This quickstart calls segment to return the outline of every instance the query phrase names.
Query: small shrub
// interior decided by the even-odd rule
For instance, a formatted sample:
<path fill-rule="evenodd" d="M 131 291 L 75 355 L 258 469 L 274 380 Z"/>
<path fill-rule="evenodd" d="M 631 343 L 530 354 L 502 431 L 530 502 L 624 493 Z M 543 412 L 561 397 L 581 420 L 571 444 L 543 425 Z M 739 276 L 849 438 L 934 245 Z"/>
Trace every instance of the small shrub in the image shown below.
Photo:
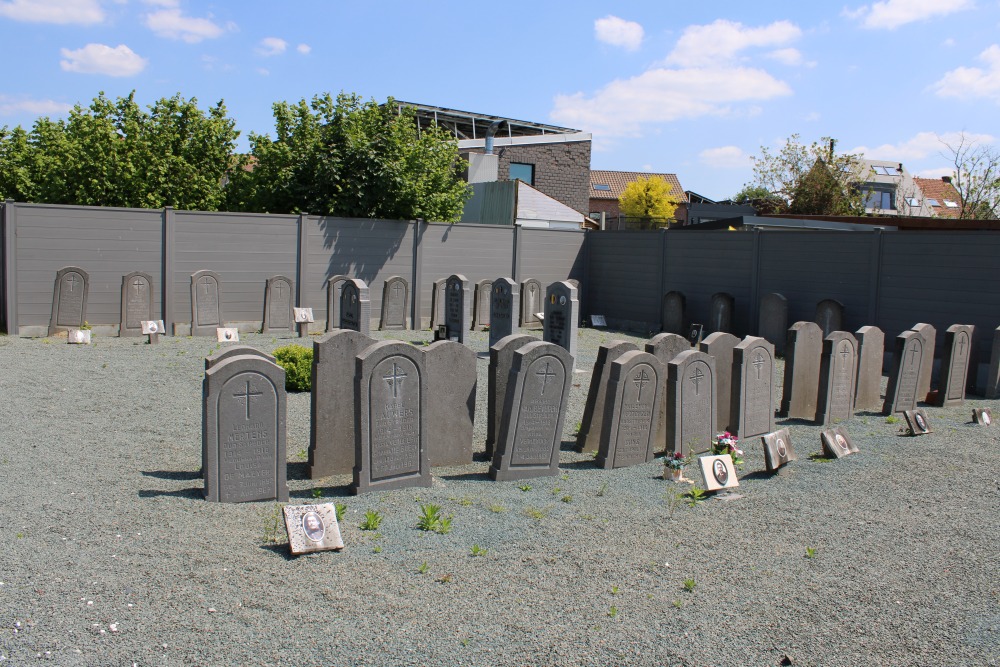
<path fill-rule="evenodd" d="M 885 422 L 890 425 L 898 423 L 900 421 L 899 418 L 894 415 L 889 415 L 888 417 L 887 415 Z"/>
<path fill-rule="evenodd" d="M 426 561 L 425 561 L 421 563 L 421 565 L 417 567 L 417 572 L 421 574 L 425 574 L 429 571 L 429 567 Z"/>
<path fill-rule="evenodd" d="M 684 580 L 683 585 L 684 590 L 688 592 L 693 592 L 696 586 L 696 582 L 693 578 L 689 578 Z"/>
<path fill-rule="evenodd" d="M 346 504 L 342 503 L 335 503 L 336 516 L 338 523 L 342 522 L 347 508 Z"/>
<path fill-rule="evenodd" d="M 312 493 L 312 497 L 317 499 L 322 498 L 323 494 L 323 492 L 321 488 L 314 488 L 311 493 Z"/>
<path fill-rule="evenodd" d="M 489 550 L 481 547 L 477 544 L 474 544 L 471 548 L 470 552 L 472 557 L 476 557 L 485 556 Z"/>
<path fill-rule="evenodd" d="M 521 491 L 526 492 L 531 490 L 531 485 L 526 483 L 523 483 L 518 487 Z"/>
<path fill-rule="evenodd" d="M 615 618 L 618 614 L 618 608 L 613 605 L 609 607 L 608 616 L 611 618 Z"/>
<path fill-rule="evenodd" d="M 706 491 L 698 487 L 693 487 L 686 493 L 687 503 L 692 507 L 693 507 L 703 502 L 706 495 Z"/>
<path fill-rule="evenodd" d="M 378 529 L 384 517 L 380 512 L 373 510 L 369 510 L 365 512 L 364 519 L 359 526 L 362 531 L 373 531 Z"/>
<path fill-rule="evenodd" d="M 421 510 L 421 514 L 418 518 L 417 526 L 420 530 L 435 532 L 441 534 L 445 534 L 450 533 L 453 516 L 444 516 L 441 512 L 440 506 L 430 503 L 420 505 Z"/>
<path fill-rule="evenodd" d="M 815 548 L 811 547 L 806 547 L 805 552 L 805 558 L 809 559 L 813 559 L 815 557 L 816 553 L 816 552 Z"/>
<path fill-rule="evenodd" d="M 276 361 L 286 372 L 286 389 L 290 391 L 311 391 L 313 350 L 297 343 L 274 349 L 274 354 Z"/>

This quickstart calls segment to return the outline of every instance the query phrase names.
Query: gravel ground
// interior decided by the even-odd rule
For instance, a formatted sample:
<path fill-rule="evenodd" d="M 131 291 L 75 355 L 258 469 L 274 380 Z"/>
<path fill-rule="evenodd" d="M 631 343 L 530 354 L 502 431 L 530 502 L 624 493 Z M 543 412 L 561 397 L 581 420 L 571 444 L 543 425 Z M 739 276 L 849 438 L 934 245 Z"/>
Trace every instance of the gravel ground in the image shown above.
<path fill-rule="evenodd" d="M 861 414 L 845 424 L 862 453 L 837 461 L 809 459 L 820 447 L 819 426 L 788 422 L 799 459 L 779 476 L 766 475 L 759 438 L 747 443 L 739 499 L 709 501 L 692 508 L 676 500 L 682 486 L 660 479 L 660 462 L 607 472 L 569 448 L 584 405 L 590 373 L 576 373 L 558 478 L 502 483 L 487 480 L 487 462 L 436 470 L 434 487 L 350 496 L 347 476 L 305 480 L 309 395 L 290 394 L 288 429 L 289 484 L 293 502 L 312 503 L 317 489 L 326 501 L 346 503 L 343 550 L 289 558 L 286 545 L 273 543 L 276 503 L 214 504 L 200 498 L 200 406 L 203 357 L 219 347 L 208 339 L 166 338 L 156 347 L 100 336 L 92 346 L 69 346 L 62 340 L 0 337 L 0 564 L 0 657 L 9 664 L 129 665 L 777 665 L 785 657 L 794 665 L 997 665 L 1000 661 L 1000 587 L 997 528 L 1000 427 L 982 428 L 969 423 L 972 406 L 1000 407 L 997 401 L 972 400 L 959 409 L 928 408 L 934 433 L 905 438 L 881 415 Z M 449 535 L 415 529 L 419 502 L 439 503 L 455 519 Z M 591 370 L 600 343 L 625 334 L 582 330 L 578 369 Z M 476 448 L 483 449 L 487 359 L 481 355 Z M 295 341 L 269 335 L 244 335 L 244 342 L 266 350 Z M 369 508 L 386 516 L 377 534 L 359 530 L 359 522 Z M 482 354 L 487 350 L 486 334 L 474 334 L 470 345 Z M 426 341 L 426 332 L 392 332 L 407 340 Z M 473 557 L 473 544 L 487 552 Z"/>

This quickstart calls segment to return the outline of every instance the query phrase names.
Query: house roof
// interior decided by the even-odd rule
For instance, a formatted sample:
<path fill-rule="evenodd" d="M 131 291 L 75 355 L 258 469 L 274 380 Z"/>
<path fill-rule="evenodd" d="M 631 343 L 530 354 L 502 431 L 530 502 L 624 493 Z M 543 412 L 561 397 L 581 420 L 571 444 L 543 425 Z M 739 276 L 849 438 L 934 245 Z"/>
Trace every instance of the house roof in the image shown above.
<path fill-rule="evenodd" d="M 591 170 L 590 177 L 589 199 L 609 199 L 618 200 L 628 184 L 642 178 L 657 176 L 663 179 L 672 186 L 671 194 L 678 198 L 679 202 L 688 203 L 688 197 L 675 174 L 625 171 Z"/>
<path fill-rule="evenodd" d="M 914 181 L 922 193 L 924 202 L 928 205 L 934 215 L 938 217 L 958 219 L 961 209 L 961 197 L 951 182 L 940 179 L 914 177 Z M 928 201 L 933 199 L 939 205 L 935 206 Z"/>

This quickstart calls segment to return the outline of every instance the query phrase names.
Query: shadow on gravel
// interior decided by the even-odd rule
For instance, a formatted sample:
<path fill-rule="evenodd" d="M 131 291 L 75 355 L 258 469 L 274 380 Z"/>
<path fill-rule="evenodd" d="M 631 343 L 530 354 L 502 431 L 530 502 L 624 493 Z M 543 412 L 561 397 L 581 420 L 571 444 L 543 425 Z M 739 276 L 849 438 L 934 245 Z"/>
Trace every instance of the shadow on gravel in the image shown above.
<path fill-rule="evenodd" d="M 160 490 L 140 490 L 137 495 L 141 498 L 153 498 L 157 497 L 170 496 L 182 498 L 199 499 L 204 499 L 204 487 L 194 487 L 191 488 L 172 491 Z"/>
<path fill-rule="evenodd" d="M 308 462 L 288 462 L 286 465 L 286 478 L 289 480 L 308 480 Z"/>
<path fill-rule="evenodd" d="M 321 498 L 331 498 L 354 497 L 349 485 L 343 485 L 341 486 L 315 487 L 323 492 Z M 315 489 L 300 489 L 302 490 L 290 491 L 289 497 L 306 499 L 319 501 L 314 493 Z"/>
<path fill-rule="evenodd" d="M 291 561 L 297 557 L 291 554 L 287 543 L 284 544 L 271 544 L 261 545 L 261 550 L 269 551 L 275 554 L 283 557 L 287 561 Z"/>
<path fill-rule="evenodd" d="M 559 468 L 562 469 L 572 469 L 576 470 L 581 469 L 598 469 L 595 459 L 590 459 L 588 460 L 584 460 L 565 463 L 560 463 Z"/>
<path fill-rule="evenodd" d="M 781 424 L 782 426 L 789 425 L 804 425 L 815 426 L 817 425 L 816 421 L 812 420 L 797 418 L 779 418 L 775 420 L 776 424 Z"/>
<path fill-rule="evenodd" d="M 200 471 L 142 471 L 142 475 L 161 479 L 182 481 L 187 480 L 200 479 L 202 475 Z"/>
<path fill-rule="evenodd" d="M 760 471 L 751 472 L 737 478 L 740 480 L 738 481 L 757 480 L 765 479 L 763 480 L 771 479 L 778 476 L 777 471 L 773 472 L 769 472 L 765 470 L 758 470 Z"/>
<path fill-rule="evenodd" d="M 472 472 L 468 473 L 449 474 L 441 475 L 436 475 L 442 479 L 456 481 L 492 481 L 488 472 Z"/>

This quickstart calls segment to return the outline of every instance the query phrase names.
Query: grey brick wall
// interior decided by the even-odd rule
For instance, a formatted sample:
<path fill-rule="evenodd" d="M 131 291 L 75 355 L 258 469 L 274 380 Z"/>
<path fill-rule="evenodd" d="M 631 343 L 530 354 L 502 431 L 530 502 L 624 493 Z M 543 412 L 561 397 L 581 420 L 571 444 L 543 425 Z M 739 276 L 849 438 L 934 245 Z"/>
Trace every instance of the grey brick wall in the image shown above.
<path fill-rule="evenodd" d="M 501 147 L 504 152 L 499 161 L 499 180 L 509 180 L 510 166 L 511 162 L 531 164 L 535 165 L 535 179 L 534 188 L 584 214 L 589 213 L 589 180 L 591 149 L 591 141 Z"/>

